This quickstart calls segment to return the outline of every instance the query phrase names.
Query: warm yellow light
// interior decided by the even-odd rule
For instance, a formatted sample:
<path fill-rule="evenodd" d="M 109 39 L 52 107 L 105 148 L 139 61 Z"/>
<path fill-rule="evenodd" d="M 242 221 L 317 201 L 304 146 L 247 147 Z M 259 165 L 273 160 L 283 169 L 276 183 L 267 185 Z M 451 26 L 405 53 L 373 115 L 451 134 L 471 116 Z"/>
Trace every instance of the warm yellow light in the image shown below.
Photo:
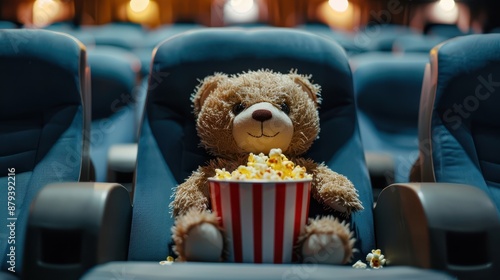
<path fill-rule="evenodd" d="M 223 19 L 225 24 L 243 23 L 250 22 L 254 22 L 258 20 L 259 16 L 259 8 L 257 4 L 254 0 L 227 0 L 225 3 L 223 13 Z"/>
<path fill-rule="evenodd" d="M 431 16 L 440 23 L 444 23 L 451 24 L 455 23 L 458 19 L 459 14 L 459 10 L 458 7 L 453 0 L 441 0 L 440 2 L 436 2 L 431 6 L 430 15 Z"/>
<path fill-rule="evenodd" d="M 330 7 L 335 11 L 340 12 L 344 12 L 348 9 L 349 5 L 349 4 L 348 0 L 329 0 L 328 2 Z"/>
<path fill-rule="evenodd" d="M 137 13 L 141 12 L 147 9 L 150 1 L 148 0 L 131 0 L 129 5 L 130 5 L 131 10 Z"/>
<path fill-rule="evenodd" d="M 33 25 L 36 27 L 42 27 L 47 25 L 53 22 L 58 15 L 61 9 L 61 3 L 57 1 L 53 0 L 36 0 L 33 5 Z"/>
<path fill-rule="evenodd" d="M 247 13 L 253 9 L 255 4 L 254 1 L 255 0 L 229 0 L 228 4 L 234 11 L 234 12 L 243 14 L 246 13 Z"/>
<path fill-rule="evenodd" d="M 448 12 L 453 10 L 455 7 L 455 1 L 453 0 L 440 0 L 439 4 L 438 4 L 440 8 L 444 11 Z"/>
<path fill-rule="evenodd" d="M 359 20 L 357 12 L 358 8 L 354 3 L 349 3 L 346 10 L 340 12 L 333 9 L 328 1 L 325 1 L 319 5 L 318 5 L 315 16 L 319 21 L 323 22 L 329 26 L 334 29 L 340 30 L 349 31 L 353 29 L 356 22 Z"/>
<path fill-rule="evenodd" d="M 159 9 L 158 4 L 154 1 L 149 1 L 149 3 L 144 10 L 138 12 L 134 11 L 131 5 L 126 5 L 125 10 L 128 20 L 132 22 L 148 25 L 151 27 L 156 26 L 160 24 L 159 13 Z"/>

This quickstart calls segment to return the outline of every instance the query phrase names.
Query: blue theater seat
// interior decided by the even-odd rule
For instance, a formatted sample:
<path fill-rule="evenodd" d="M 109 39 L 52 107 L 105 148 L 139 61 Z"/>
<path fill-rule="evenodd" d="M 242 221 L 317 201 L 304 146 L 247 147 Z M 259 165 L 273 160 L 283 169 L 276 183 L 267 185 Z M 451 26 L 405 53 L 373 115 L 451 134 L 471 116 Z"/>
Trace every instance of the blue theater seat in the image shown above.
<path fill-rule="evenodd" d="M 383 190 L 378 200 L 386 205 L 375 210 L 376 221 L 401 221 L 410 214 L 414 223 L 404 223 L 395 231 L 379 239 L 377 244 L 388 253 L 405 247 L 407 252 L 418 248 L 424 255 L 432 256 L 425 263 L 401 254 L 392 263 L 430 265 L 447 271 L 461 279 L 496 279 L 500 272 L 500 256 L 497 252 L 500 247 L 500 150 L 499 146 L 500 106 L 500 34 L 464 36 L 449 40 L 433 49 L 430 54 L 430 63 L 426 67 L 421 97 L 419 116 L 419 158 L 413 170 L 412 180 L 421 183 L 393 185 Z M 418 236 L 417 241 L 407 242 L 407 236 Z M 437 247 L 428 250 L 429 243 L 434 243 Z M 431 210 L 440 215 L 430 216 Z M 391 210 L 387 205 L 395 205 Z"/>
<path fill-rule="evenodd" d="M 420 114 L 420 121 L 422 125 L 420 132 L 420 155 L 421 181 L 427 181 L 462 183 L 473 185 L 488 193 L 500 212 L 500 181 L 497 170 L 500 159 L 500 149 L 497 144 L 500 113 L 498 109 L 500 98 L 497 92 L 500 88 L 500 34 L 489 34 L 487 35 L 471 35 L 449 41 L 434 50 L 431 54 L 431 63 L 427 70 L 427 84 L 424 88 Z"/>
<path fill-rule="evenodd" d="M 157 244 L 170 244 L 170 230 L 173 220 L 166 217 L 173 187 L 182 182 L 200 165 L 210 158 L 199 145 L 190 98 L 199 80 L 215 72 L 236 73 L 253 69 L 267 68 L 286 73 L 292 68 L 298 69 L 300 73 L 312 74 L 315 82 L 322 85 L 323 102 L 320 113 L 322 130 L 319 139 L 312 148 L 309 155 L 318 161 L 324 161 L 334 170 L 346 175 L 357 187 L 364 205 L 368 205 L 364 211 L 353 215 L 351 223 L 359 241 L 356 246 L 363 255 L 374 247 L 371 217 L 372 196 L 357 127 L 355 107 L 352 97 L 352 83 L 349 66 L 343 49 L 337 44 L 308 33 L 289 30 L 261 29 L 255 31 L 236 29 L 213 29 L 194 31 L 167 40 L 156 50 L 151 75 L 161 77 L 158 81 L 150 78 L 147 102 L 139 142 L 134 199 L 134 213 L 129 256 L 129 260 L 162 260 L 169 254 L 168 248 Z"/>
<path fill-rule="evenodd" d="M 44 27 L 43 28 L 43 29 L 68 34 L 76 38 L 86 46 L 87 48 L 96 46 L 95 45 L 95 40 L 93 35 L 89 32 L 82 30 L 83 29 L 79 26 L 75 26 L 72 22 L 56 22 Z"/>
<path fill-rule="evenodd" d="M 111 146 L 117 144 L 136 143 L 138 130 L 136 118 L 136 96 L 137 84 L 139 80 L 140 62 L 134 54 L 121 48 L 106 46 L 99 46 L 88 51 L 88 63 L 91 69 L 92 109 L 91 142 L 90 155 L 95 168 L 96 182 L 106 182 L 108 170 L 108 153 Z"/>
<path fill-rule="evenodd" d="M 122 22 L 112 22 L 104 25 L 86 26 L 81 27 L 82 32 L 92 35 L 95 41 L 95 45 L 100 46 L 112 46 L 122 48 L 128 50 L 133 50 L 140 47 L 143 43 L 145 31 L 141 25 L 132 23 Z"/>
<path fill-rule="evenodd" d="M 144 41 L 141 47 L 133 51 L 138 55 L 141 60 L 142 66 L 141 72 L 145 77 L 149 73 L 152 59 L 152 51 L 158 44 L 167 39 L 180 33 L 201 28 L 205 27 L 199 24 L 193 23 L 174 23 L 176 24 L 163 25 L 151 30 L 144 35 Z"/>
<path fill-rule="evenodd" d="M 86 56 L 84 46 L 72 37 L 55 32 L 40 30 L 17 30 L 0 31 L 0 166 L 2 172 L 0 176 L 0 206 L 2 210 L 0 214 L 2 221 L 15 223 L 15 230 L 4 226 L 0 230 L 1 271 L 8 271 L 13 265 L 18 277 L 23 270 L 25 251 L 36 250 L 24 244 L 31 202 L 40 189 L 49 183 L 68 181 L 75 182 L 89 180 L 90 173 L 89 146 L 90 108 L 84 105 L 90 98 L 90 92 L 87 87 Z M 7 241 L 12 235 L 15 239 L 15 244 Z M 12 257 L 13 250 L 15 255 L 13 263 L 9 263 Z M 12 197 L 12 204 L 8 204 L 8 197 Z M 15 210 L 7 212 L 8 206 Z"/>
<path fill-rule="evenodd" d="M 0 20 L 0 29 L 14 29 L 19 27 L 14 23 L 9 21 L 8 21 Z"/>
<path fill-rule="evenodd" d="M 320 110 L 321 126 L 320 138 L 313 145 L 308 155 L 350 178 L 358 190 L 365 209 L 351 216 L 349 221 L 357 239 L 355 246 L 358 250 L 353 260 L 365 259 L 366 254 L 375 248 L 372 214 L 372 192 L 365 163 L 361 141 L 358 130 L 351 72 L 345 52 L 338 44 L 307 32 L 274 28 L 250 30 L 213 28 L 185 33 L 165 41 L 156 49 L 151 74 L 162 79 L 149 79 L 149 89 L 140 136 L 133 201 L 133 213 L 128 262 L 114 262 L 96 267 L 85 275 L 82 279 L 105 279 L 121 272 L 120 276 L 142 279 L 159 277 L 177 279 L 296 279 L 304 265 L 265 265 L 210 263 L 175 263 L 169 266 L 159 266 L 157 262 L 170 255 L 169 246 L 173 221 L 169 214 L 168 206 L 175 187 L 210 157 L 199 145 L 190 98 L 200 79 L 215 72 L 238 73 L 243 71 L 267 68 L 282 72 L 295 68 L 301 73 L 312 74 L 314 81 L 322 86 L 322 102 Z M 446 275 L 407 267 L 385 268 L 383 274 L 364 274 L 371 278 L 414 279 L 449 279 Z M 336 275 L 344 277 L 358 277 L 367 271 L 358 271 L 346 266 L 331 266 L 314 264 L 315 269 L 305 273 L 311 279 L 326 279 Z M 313 216 L 324 211 L 319 205 L 313 204 L 310 212 Z"/>
<path fill-rule="evenodd" d="M 471 29 L 467 31 L 464 31 L 460 29 L 457 25 L 453 24 L 430 24 L 424 28 L 424 33 L 428 35 L 437 36 L 443 37 L 448 39 L 460 36 L 469 35 L 474 34 L 473 30 Z"/>
<path fill-rule="evenodd" d="M 366 48 L 354 42 L 354 38 L 348 33 L 337 30 L 332 30 L 328 25 L 321 23 L 307 23 L 302 25 L 297 26 L 296 28 L 310 32 L 315 34 L 335 41 L 341 45 L 346 51 L 349 56 L 356 55 L 368 51 Z"/>
<path fill-rule="evenodd" d="M 354 87 L 358 110 L 358 114 L 361 136 L 366 154 L 368 165 L 372 179 L 376 179 L 378 183 L 373 185 L 377 188 L 382 188 L 393 182 L 408 182 L 411 168 L 418 154 L 418 114 L 421 88 L 425 66 L 428 61 L 428 54 L 416 54 L 394 55 L 390 53 L 375 52 L 356 56 L 350 60 L 353 72 Z"/>
<path fill-rule="evenodd" d="M 368 51 L 372 51 L 391 52 L 392 50 L 394 41 L 401 36 L 418 33 L 417 31 L 405 25 L 389 24 L 370 24 L 358 30 L 354 35 L 354 43 L 358 46 L 367 49 Z"/>
<path fill-rule="evenodd" d="M 399 37 L 394 40 L 393 45 L 393 53 L 413 53 L 417 52 L 424 53 L 428 54 L 432 48 L 441 43 L 447 39 L 446 37 L 418 34 L 411 34 L 405 35 Z"/>

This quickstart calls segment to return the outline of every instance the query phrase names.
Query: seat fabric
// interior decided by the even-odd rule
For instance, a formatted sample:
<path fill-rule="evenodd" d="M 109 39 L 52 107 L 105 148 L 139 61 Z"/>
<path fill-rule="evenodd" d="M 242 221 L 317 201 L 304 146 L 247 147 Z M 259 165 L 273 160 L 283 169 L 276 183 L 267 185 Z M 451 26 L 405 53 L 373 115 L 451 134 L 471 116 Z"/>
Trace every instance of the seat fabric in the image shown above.
<path fill-rule="evenodd" d="M 413 163 L 418 156 L 418 123 L 419 103 L 425 66 L 429 59 L 427 54 L 414 54 L 396 55 L 380 52 L 359 55 L 351 59 L 351 65 L 353 69 L 353 74 L 355 93 L 358 109 L 358 115 L 361 135 L 365 151 L 390 156 L 394 162 L 394 170 L 387 170 L 390 174 L 394 173 L 394 177 L 391 182 L 408 182 L 410 170 Z"/>
<path fill-rule="evenodd" d="M 464 36 L 449 41 L 433 50 L 431 54 L 430 79 L 429 87 L 423 93 L 422 105 L 422 123 L 426 124 L 422 131 L 420 152 L 423 159 L 422 176 L 425 181 L 447 182 L 469 184 L 480 188 L 490 196 L 500 210 L 500 148 L 498 144 L 500 140 L 500 109 L 500 96 L 497 92 L 500 88 L 500 34 L 485 34 Z"/>
<path fill-rule="evenodd" d="M 91 148 L 90 152 L 96 173 L 96 181 L 101 182 L 106 182 L 108 155 L 109 148 L 114 144 L 132 143 L 136 141 L 137 133 L 135 93 L 138 89 L 137 83 L 139 78 L 140 62 L 134 54 L 128 51 L 115 47 L 100 46 L 88 51 L 88 63 L 91 69 L 92 105 Z"/>
<path fill-rule="evenodd" d="M 51 31 L 37 30 L 9 30 L 0 32 L 0 165 L 1 173 L 0 207 L 6 211 L 0 211 L 0 218 L 6 222 L 10 217 L 15 224 L 15 273 L 21 272 L 22 264 L 24 239 L 31 201 L 39 190 L 48 183 L 66 181 L 88 180 L 90 164 L 88 153 L 88 108 L 83 106 L 86 97 L 85 58 L 85 50 L 82 44 L 72 37 Z M 7 242 L 12 233 L 5 225 L 0 231 L 1 270 L 7 270 L 11 265 L 7 263 L 12 243 Z M 12 213 L 7 211 L 9 196 L 15 198 L 15 209 Z M 15 175 L 9 175 L 7 169 L 15 168 Z M 7 186 L 15 187 L 10 193 Z"/>

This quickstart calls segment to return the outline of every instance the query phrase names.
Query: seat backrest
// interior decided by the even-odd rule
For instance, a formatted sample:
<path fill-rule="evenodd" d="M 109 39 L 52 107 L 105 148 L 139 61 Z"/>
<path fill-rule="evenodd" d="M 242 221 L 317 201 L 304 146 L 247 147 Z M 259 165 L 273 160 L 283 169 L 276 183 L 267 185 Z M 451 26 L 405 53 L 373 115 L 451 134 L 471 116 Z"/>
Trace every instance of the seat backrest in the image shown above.
<path fill-rule="evenodd" d="M 43 29 L 67 34 L 76 38 L 86 46 L 87 48 L 95 46 L 95 40 L 93 36 L 90 32 L 85 31 L 84 32 L 80 26 L 75 26 L 73 23 L 69 22 L 56 22 L 51 24 L 44 27 L 43 28 Z"/>
<path fill-rule="evenodd" d="M 0 29 L 14 29 L 18 27 L 15 23 L 8 21 L 0 20 Z"/>
<path fill-rule="evenodd" d="M 446 37 L 425 35 L 421 34 L 407 34 L 409 35 L 404 35 L 397 38 L 394 40 L 392 48 L 394 53 L 416 53 L 414 52 L 424 53 L 428 54 L 432 48 L 441 43 L 447 39 Z"/>
<path fill-rule="evenodd" d="M 145 77 L 149 74 L 152 57 L 152 52 L 155 47 L 161 42 L 171 37 L 183 32 L 196 29 L 204 28 L 205 26 L 194 23 L 174 23 L 176 24 L 163 25 L 151 30 L 144 35 L 144 42 L 140 48 L 133 50 L 140 59 L 142 64 L 141 72 Z"/>
<path fill-rule="evenodd" d="M 439 36 L 444 37 L 448 39 L 460 36 L 466 35 L 470 35 L 474 34 L 473 30 L 471 29 L 467 31 L 464 31 L 459 28 L 456 24 L 430 24 L 424 27 L 424 33 L 430 35 Z"/>
<path fill-rule="evenodd" d="M 12 266 L 6 261 L 12 259 L 7 255 L 15 248 L 15 272 L 21 271 L 25 230 L 31 201 L 39 189 L 51 182 L 88 180 L 90 164 L 88 153 L 90 114 L 89 108 L 83 105 L 91 99 L 87 90 L 87 77 L 85 47 L 71 36 L 44 30 L 18 30 L 0 31 L 0 168 L 3 172 L 0 176 L 0 198 L 0 207 L 6 211 L 0 211 L 0 219 L 15 223 L 15 231 L 4 226 L 1 230 L 0 246 L 2 270 L 7 270 Z M 7 242 L 13 235 L 16 243 Z"/>
<path fill-rule="evenodd" d="M 500 93 L 500 34 L 487 34 L 485 35 L 469 35 L 450 40 L 434 48 L 431 53 L 430 63 L 427 67 L 420 108 L 419 130 L 421 177 L 422 181 L 435 182 L 447 182 L 467 184 L 475 186 L 486 192 L 493 200 L 500 212 L 500 147 L 498 143 L 500 139 Z"/>
<path fill-rule="evenodd" d="M 418 33 L 417 31 L 405 25 L 391 24 L 370 24 L 358 30 L 354 35 L 354 43 L 358 46 L 363 47 L 370 51 L 374 51 L 391 52 L 393 45 L 394 41 L 401 36 Z"/>
<path fill-rule="evenodd" d="M 131 50 L 142 46 L 144 38 L 145 31 L 140 24 L 121 22 L 112 22 L 104 25 L 88 26 L 81 27 L 81 32 L 89 34 L 94 37 L 95 46 L 110 46 L 119 47 L 124 49 Z"/>
<path fill-rule="evenodd" d="M 375 52 L 359 55 L 352 58 L 350 62 L 353 70 L 354 87 L 358 110 L 359 125 L 364 148 L 368 152 L 382 153 L 392 156 L 395 163 L 394 182 L 408 182 L 408 177 L 411 166 L 418 155 L 418 115 L 420 95 L 425 66 L 428 60 L 428 54 L 415 54 L 395 55 L 388 53 Z"/>
<path fill-rule="evenodd" d="M 132 143 L 136 141 L 137 133 L 137 126 L 135 114 L 136 109 L 134 92 L 137 88 L 140 68 L 140 62 L 134 54 L 121 48 L 104 46 L 99 46 L 88 51 L 88 63 L 91 70 L 92 110 L 91 141 L 90 153 L 95 169 L 97 183 L 106 181 L 106 172 L 108 151 L 111 145 L 123 143 Z"/>
<path fill-rule="evenodd" d="M 146 104 L 139 141 L 134 198 L 134 203 L 129 260 L 162 260 L 169 254 L 167 246 L 170 241 L 172 221 L 168 207 L 175 186 L 186 179 L 192 172 L 209 159 L 208 154 L 199 145 L 190 98 L 201 78 L 221 72 L 230 74 L 265 68 L 287 73 L 293 68 L 302 74 L 311 74 L 315 83 L 321 85 L 323 101 L 320 110 L 321 128 L 320 137 L 313 145 L 308 156 L 319 162 L 324 162 L 334 170 L 350 178 L 359 191 L 365 210 L 351 216 L 351 225 L 358 240 L 356 244 L 360 255 L 366 254 L 374 245 L 372 213 L 372 194 L 357 125 L 351 73 L 345 52 L 338 44 L 307 32 L 277 28 L 247 29 L 213 29 L 187 32 L 164 41 L 155 51 Z M 323 210 L 321 206 L 313 205 L 312 214 Z"/>
<path fill-rule="evenodd" d="M 338 30 L 333 30 L 327 25 L 323 23 L 314 22 L 312 23 L 306 23 L 295 27 L 299 29 L 307 31 L 320 36 L 333 40 L 337 42 L 345 49 L 348 56 L 359 54 L 367 51 L 367 49 L 363 47 L 359 44 L 355 44 L 353 38 L 349 33 Z"/>

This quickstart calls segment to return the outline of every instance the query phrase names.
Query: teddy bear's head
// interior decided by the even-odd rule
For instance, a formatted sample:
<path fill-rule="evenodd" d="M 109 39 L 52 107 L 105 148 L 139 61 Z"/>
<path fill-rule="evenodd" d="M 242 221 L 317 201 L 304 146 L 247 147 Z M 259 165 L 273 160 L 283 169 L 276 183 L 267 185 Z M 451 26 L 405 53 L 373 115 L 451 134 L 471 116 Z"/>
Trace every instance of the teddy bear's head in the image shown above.
<path fill-rule="evenodd" d="M 258 70 L 230 76 L 225 74 L 217 73 L 202 80 L 192 98 L 197 125 L 197 131 L 203 146 L 213 155 L 226 158 L 230 158 L 250 153 L 269 153 L 271 148 L 281 148 L 283 152 L 290 156 L 300 155 L 307 151 L 319 133 L 319 119 L 318 110 L 320 86 L 310 83 L 309 77 L 300 75 L 293 71 L 287 74 L 278 73 L 268 70 Z"/>

